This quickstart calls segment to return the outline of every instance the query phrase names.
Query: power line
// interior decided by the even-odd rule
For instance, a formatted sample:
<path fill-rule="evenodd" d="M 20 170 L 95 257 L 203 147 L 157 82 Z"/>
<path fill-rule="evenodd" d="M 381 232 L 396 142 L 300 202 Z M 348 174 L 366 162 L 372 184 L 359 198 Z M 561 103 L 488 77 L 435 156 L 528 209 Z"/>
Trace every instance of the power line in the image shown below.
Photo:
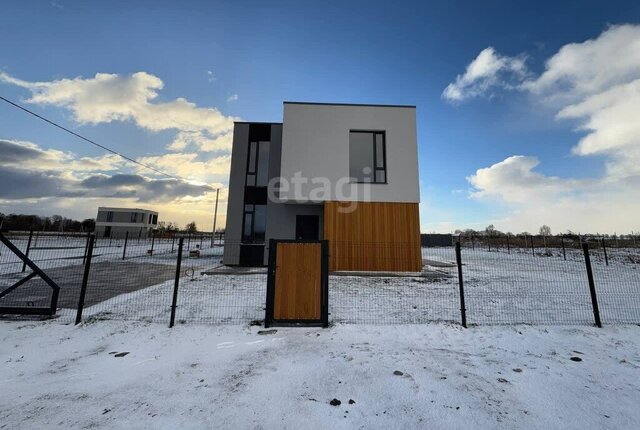
<path fill-rule="evenodd" d="M 111 149 L 85 137 L 38 114 L 1 96 L 0 99 L 13 106 L 38 118 L 56 127 L 81 139 L 93 145 L 133 163 L 170 178 L 187 182 L 185 179 L 178 176 L 169 174 L 144 163 L 138 161 Z"/>

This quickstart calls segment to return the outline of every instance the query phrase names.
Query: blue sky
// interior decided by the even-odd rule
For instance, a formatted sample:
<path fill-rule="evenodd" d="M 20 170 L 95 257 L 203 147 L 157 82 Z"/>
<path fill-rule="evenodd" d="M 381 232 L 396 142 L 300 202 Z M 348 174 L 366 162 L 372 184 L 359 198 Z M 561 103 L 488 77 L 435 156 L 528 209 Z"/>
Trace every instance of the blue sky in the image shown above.
<path fill-rule="evenodd" d="M 640 2 L 474 2 L 323 2 L 322 6 L 303 2 L 82 2 L 58 1 L 4 1 L 0 18 L 0 71 L 32 86 L 0 81 L 0 95 L 22 102 L 30 108 L 132 157 L 159 157 L 165 154 L 197 154 L 189 160 L 206 163 L 229 152 L 223 148 L 201 152 L 194 145 L 167 151 L 180 128 L 144 125 L 138 117 L 119 114 L 92 121 L 89 113 L 80 121 L 71 101 L 27 102 L 38 90 L 31 84 L 77 78 L 92 79 L 98 72 L 126 77 L 142 71 L 163 81 L 150 103 L 170 102 L 180 97 L 200 108 L 216 108 L 222 116 L 261 121 L 281 121 L 283 100 L 417 105 L 423 231 L 451 231 L 456 228 L 482 228 L 491 223 L 504 230 L 531 231 L 546 223 L 554 230 L 630 231 L 636 228 L 621 216 L 602 223 L 602 214 L 575 218 L 572 213 L 585 210 L 585 202 L 601 207 L 599 196 L 585 190 L 590 180 L 620 190 L 619 184 L 611 184 L 607 162 L 615 158 L 620 164 L 620 151 L 599 150 L 577 155 L 573 149 L 591 130 L 575 130 L 596 117 L 596 113 L 559 119 L 557 115 L 565 107 L 578 104 L 597 93 L 567 93 L 566 100 L 556 100 L 549 87 L 525 90 L 526 82 L 536 82 L 549 68 L 544 64 L 564 46 L 598 39 L 614 26 L 628 24 L 633 30 L 640 19 Z M 99 157 L 103 153 L 4 104 L 0 106 L 0 139 L 36 144 L 41 151 L 55 149 L 81 157 Z M 96 203 L 105 196 L 92 194 L 84 201 L 73 192 L 54 198 L 33 195 L 23 198 L 0 196 L 0 212 L 28 212 L 85 217 L 94 216 Z M 445 98 L 442 93 L 487 47 L 493 47 L 495 64 L 521 59 L 527 70 L 521 76 L 508 67 L 470 82 L 460 101 Z M 496 178 L 500 165 L 473 184 L 468 178 L 517 154 L 538 159 L 531 182 L 541 181 L 540 189 L 506 189 Z M 210 192 L 205 200 L 176 203 L 137 200 L 142 206 L 166 207 L 167 221 L 187 222 L 190 215 L 207 228 Z M 635 82 L 639 69 L 634 61 L 598 91 Z M 142 173 L 121 164 L 98 172 L 102 175 Z M 225 173 L 212 173 L 195 181 L 225 184 Z M 617 46 L 636 42 L 634 31 L 617 36 Z M 624 177 L 625 183 L 636 180 L 636 171 Z M 575 85 L 585 77 L 569 73 Z M 166 158 L 162 168 L 171 168 L 174 163 Z M 632 209 L 621 203 L 620 212 Z M 607 62 L 592 67 L 607 68 Z M 209 126 L 210 139 L 216 130 Z"/>

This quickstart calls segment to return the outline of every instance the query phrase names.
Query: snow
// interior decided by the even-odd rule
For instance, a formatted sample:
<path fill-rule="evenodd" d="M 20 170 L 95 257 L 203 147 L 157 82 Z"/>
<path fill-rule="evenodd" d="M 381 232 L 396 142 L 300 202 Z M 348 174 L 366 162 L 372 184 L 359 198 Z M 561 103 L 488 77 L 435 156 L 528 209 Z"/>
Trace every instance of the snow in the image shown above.
<path fill-rule="evenodd" d="M 398 325 L 336 325 L 327 329 L 279 328 L 274 335 L 258 335 L 260 328 L 243 325 L 178 325 L 172 329 L 150 322 L 95 321 L 76 326 L 52 322 L 1 321 L 0 331 L 0 429 L 65 428 L 167 429 L 184 428 L 398 428 L 526 428 L 565 429 L 638 428 L 640 421 L 640 328 L 636 326 L 604 327 L 488 326 L 465 329 L 453 324 Z M 338 407 L 328 404 L 334 397 L 342 402 Z M 124 358 L 114 355 L 126 351 Z"/>
<path fill-rule="evenodd" d="M 512 253 L 463 249 L 463 266 L 467 320 L 469 324 L 535 324 L 594 325 L 594 319 L 584 261 L 571 250 L 566 262 L 558 254 L 552 257 L 533 257 L 524 251 Z M 428 276 L 329 276 L 329 309 L 331 322 L 362 324 L 422 324 L 430 322 L 461 322 L 460 301 L 456 265 L 437 264 L 455 262 L 454 248 L 424 248 L 423 256 L 430 264 Z M 183 260 L 183 269 L 193 268 L 180 282 L 176 321 L 188 323 L 245 323 L 264 318 L 267 276 L 263 274 L 233 275 L 229 274 L 205 275 L 200 269 L 218 264 L 204 258 Z M 640 324 L 640 265 L 628 263 L 614 255 L 608 267 L 596 253 L 592 259 L 595 281 L 603 324 Z M 170 281 L 108 300 L 85 309 L 84 315 L 113 319 L 130 319 L 168 323 L 174 282 Z M 76 310 L 59 311 L 67 320 L 72 320 Z"/>

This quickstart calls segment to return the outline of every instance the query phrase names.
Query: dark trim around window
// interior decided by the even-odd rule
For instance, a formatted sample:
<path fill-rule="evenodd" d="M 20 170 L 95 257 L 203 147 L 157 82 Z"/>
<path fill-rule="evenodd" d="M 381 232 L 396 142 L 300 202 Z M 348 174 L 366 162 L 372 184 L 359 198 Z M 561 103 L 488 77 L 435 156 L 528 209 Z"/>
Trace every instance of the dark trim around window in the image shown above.
<path fill-rule="evenodd" d="M 368 184 L 388 184 L 388 180 L 386 156 L 387 155 L 386 148 L 386 130 L 371 130 L 351 129 L 348 133 L 363 133 L 372 134 L 373 163 L 372 180 L 370 181 L 354 181 L 351 183 Z M 376 135 L 382 135 L 382 150 L 383 154 L 382 167 L 378 167 L 377 153 L 376 148 Z M 384 172 L 384 181 L 377 181 L 377 174 L 378 170 Z"/>

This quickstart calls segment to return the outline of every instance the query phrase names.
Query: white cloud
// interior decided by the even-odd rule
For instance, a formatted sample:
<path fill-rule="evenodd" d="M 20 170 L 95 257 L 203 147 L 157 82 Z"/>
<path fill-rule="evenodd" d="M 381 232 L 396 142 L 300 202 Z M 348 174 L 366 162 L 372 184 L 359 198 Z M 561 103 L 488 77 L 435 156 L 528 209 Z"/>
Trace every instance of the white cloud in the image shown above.
<path fill-rule="evenodd" d="M 207 78 L 208 82 L 213 82 L 217 80 L 217 78 L 213 72 L 214 71 L 208 70 L 207 71 Z"/>
<path fill-rule="evenodd" d="M 64 79 L 47 82 L 27 82 L 0 71 L 0 81 L 28 89 L 33 94 L 26 102 L 37 104 L 64 107 L 72 111 L 76 121 L 80 123 L 96 124 L 117 121 L 134 121 L 139 127 L 155 132 L 170 129 L 205 132 L 213 136 L 230 132 L 235 118 L 223 115 L 218 109 L 199 107 L 183 98 L 165 102 L 156 101 L 159 92 L 165 85 L 160 78 L 145 72 L 140 72 L 129 75 L 98 73 L 92 78 L 84 78 Z"/>
<path fill-rule="evenodd" d="M 514 87 L 522 81 L 527 74 L 527 68 L 525 62 L 526 58 L 522 55 L 514 57 L 504 56 L 497 53 L 492 47 L 488 47 L 479 53 L 477 57 L 468 65 L 464 74 L 457 76 L 455 81 L 449 84 L 442 93 L 442 97 L 448 101 L 453 102 L 459 102 L 470 98 L 477 97 L 489 94 L 492 89 L 499 87 Z"/>
<path fill-rule="evenodd" d="M 597 38 L 579 43 L 571 43 L 564 46 L 555 54 L 547 60 L 544 73 L 536 79 L 529 80 L 523 84 L 523 88 L 537 94 L 542 94 L 548 96 L 558 92 L 563 96 L 586 96 L 603 92 L 617 85 L 628 83 L 640 76 L 640 25 L 620 25 L 610 27 Z"/>
<path fill-rule="evenodd" d="M 239 97 L 238 96 L 237 94 L 234 94 L 232 95 L 227 98 L 227 102 L 230 102 L 237 101 Z"/>
<path fill-rule="evenodd" d="M 544 175 L 533 170 L 539 165 L 539 161 L 536 157 L 519 155 L 510 157 L 489 167 L 478 169 L 475 174 L 466 178 L 475 189 L 471 192 L 471 197 L 480 199 L 485 198 L 498 199 L 510 203 L 536 203 L 556 199 L 563 194 L 574 192 L 581 187 L 588 184 L 585 182 Z"/>
<path fill-rule="evenodd" d="M 205 133 L 197 131 L 185 131 L 177 133 L 173 141 L 166 148 L 175 151 L 181 151 L 189 147 L 195 147 L 204 152 L 213 152 L 215 151 L 230 152 L 232 147 L 233 132 L 221 134 L 215 137 L 211 137 Z"/>
<path fill-rule="evenodd" d="M 513 156 L 486 168 L 478 169 L 476 173 L 467 178 L 474 188 L 470 196 L 477 199 L 490 199 L 507 204 L 511 211 L 505 222 L 513 226 L 526 225 L 556 222 L 558 228 L 607 231 L 632 231 L 640 228 L 633 214 L 640 212 L 640 122 L 637 117 L 640 104 L 640 25 L 635 25 L 612 26 L 595 39 L 566 45 L 546 61 L 545 71 L 539 76 L 523 82 L 519 89 L 550 103 L 558 109 L 556 117 L 560 121 L 570 119 L 578 122 L 577 131 L 584 134 L 570 152 L 577 156 L 601 155 L 605 157 L 605 172 L 602 176 L 587 180 L 549 176 L 535 171 L 539 163 L 536 157 Z"/>
<path fill-rule="evenodd" d="M 216 157 L 206 160 L 199 160 L 199 153 L 170 153 L 165 155 L 141 157 L 136 160 L 138 161 L 153 166 L 165 172 L 196 181 L 204 181 L 208 183 L 227 179 L 229 174 L 231 158 L 230 155 L 225 155 Z"/>

